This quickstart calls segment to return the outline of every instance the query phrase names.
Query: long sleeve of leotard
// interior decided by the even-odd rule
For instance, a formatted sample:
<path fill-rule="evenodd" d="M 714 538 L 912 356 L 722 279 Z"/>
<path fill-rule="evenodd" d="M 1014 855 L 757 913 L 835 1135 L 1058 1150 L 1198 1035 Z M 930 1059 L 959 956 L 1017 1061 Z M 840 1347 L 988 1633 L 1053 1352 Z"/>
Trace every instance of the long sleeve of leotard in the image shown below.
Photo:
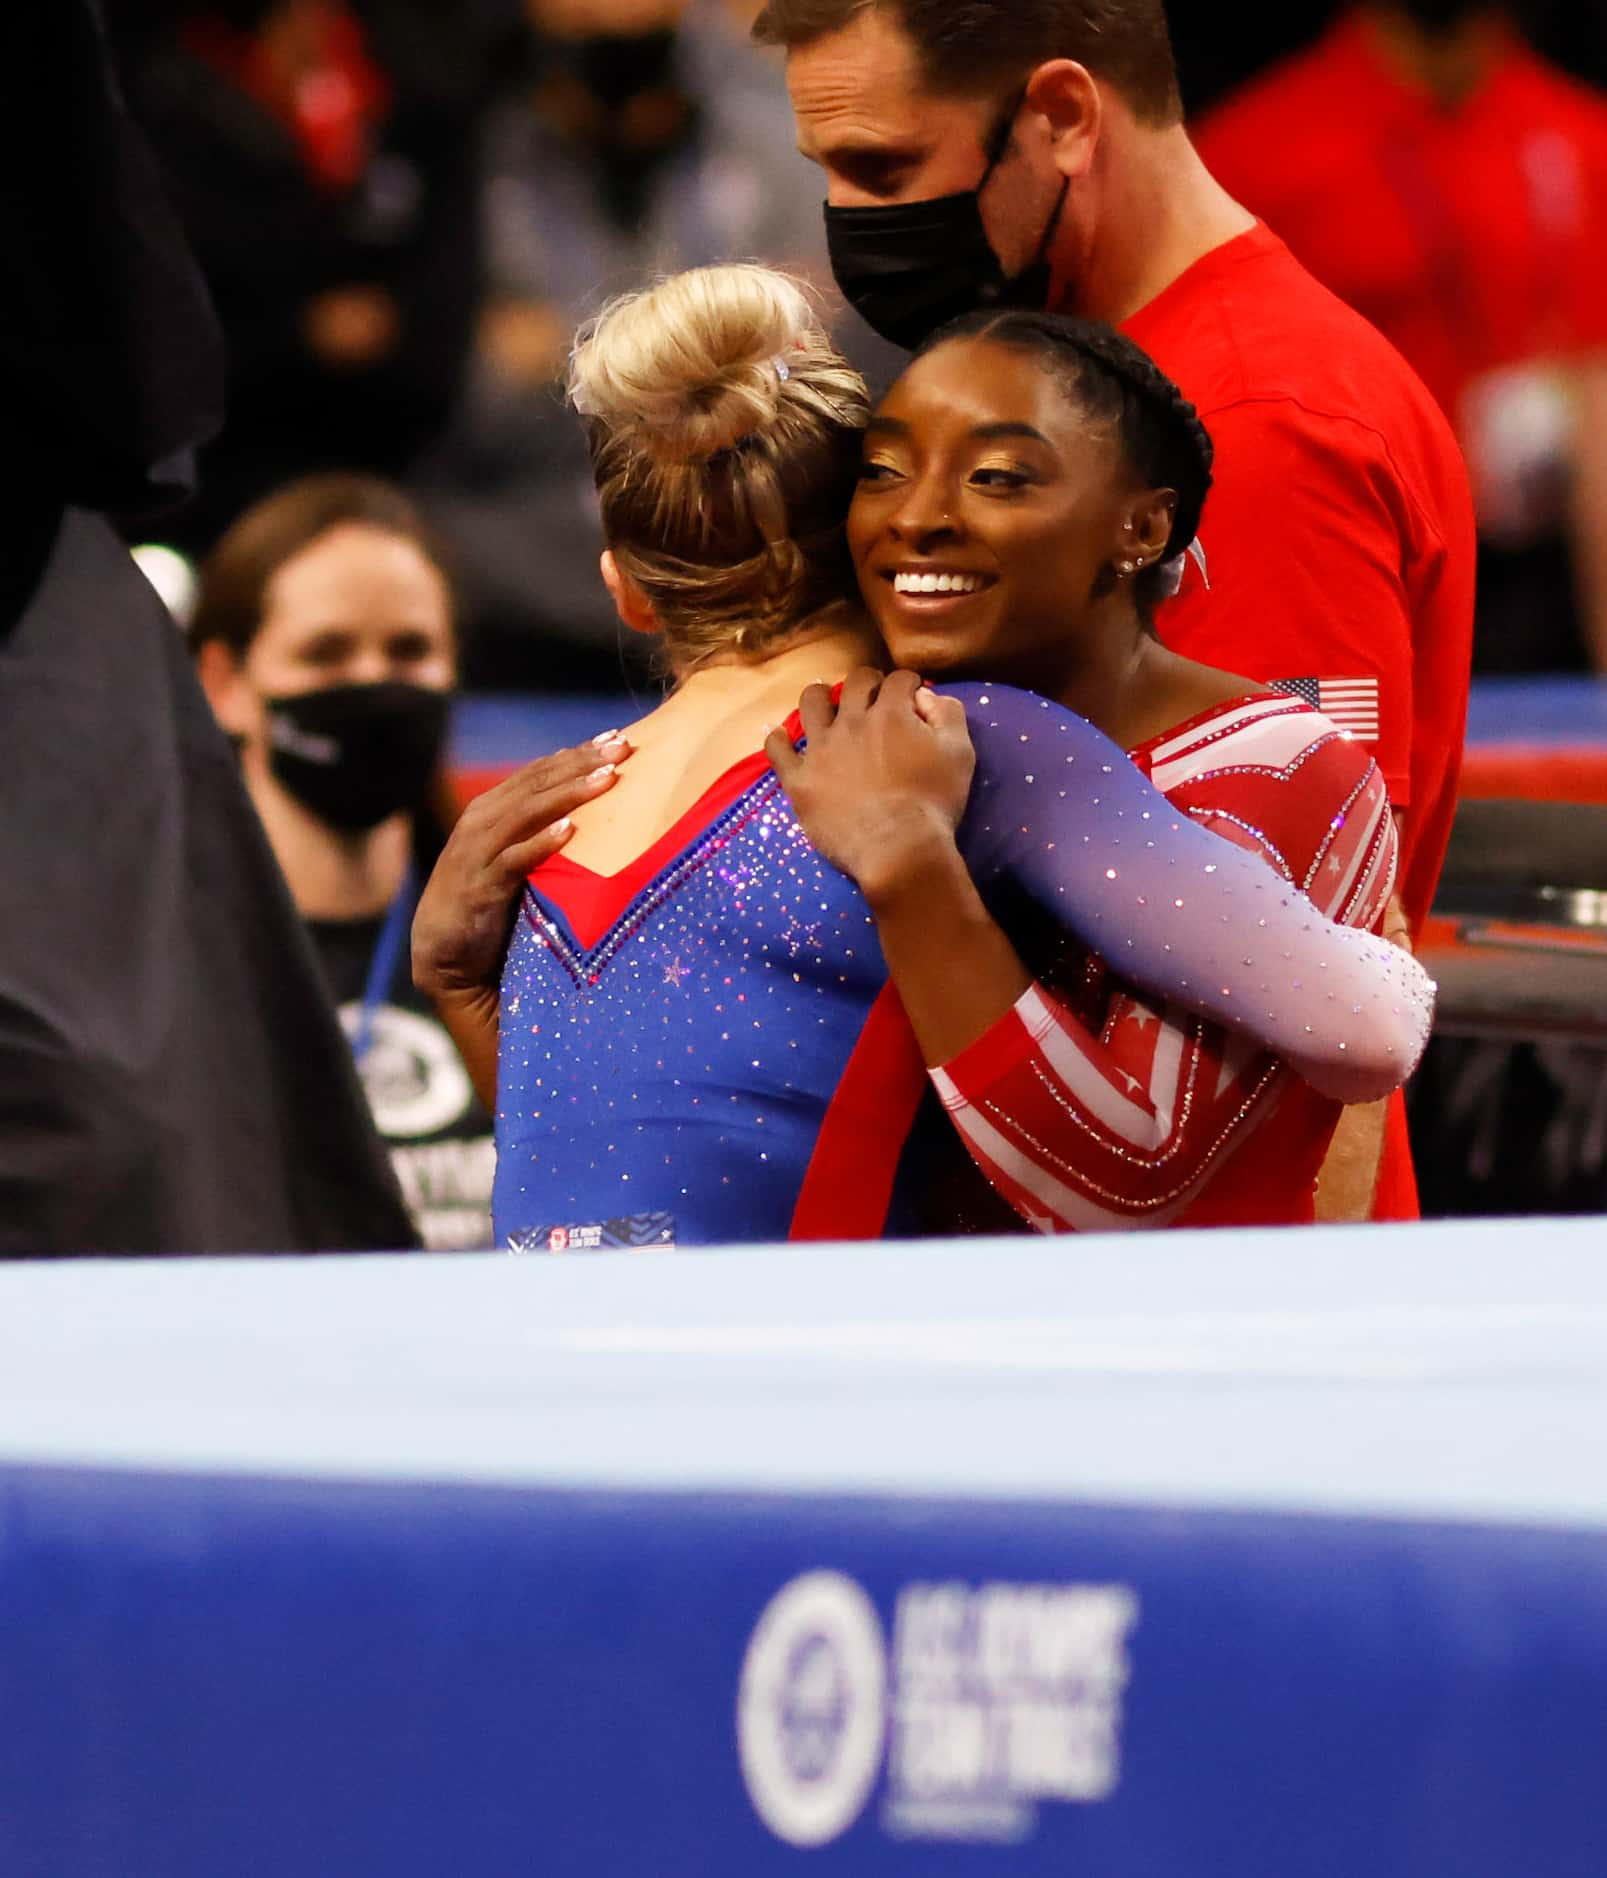
<path fill-rule="evenodd" d="M 1376 1100 L 1401 1084 L 1416 1066 L 1428 1037 L 1435 987 L 1411 955 L 1368 932 L 1337 924 L 1262 859 L 1208 831 L 1162 795 L 1114 743 L 1074 713 L 1012 687 L 965 684 L 942 687 L 964 703 L 978 764 L 971 799 L 958 833 L 960 850 L 980 888 L 1008 876 L 1127 982 L 1223 1025 L 1282 1059 L 1321 1092 L 1347 1103 Z"/>
<path fill-rule="evenodd" d="M 1097 1033 L 1035 983 L 1004 1018 L 959 1058 L 930 1074 L 952 1123 L 990 1185 L 1030 1224 L 1044 1231 L 1115 1231 L 1168 1226 L 1269 1115 L 1291 1075 L 1274 1057 L 1222 1027 L 1146 996 L 1118 996 Z"/>
<path fill-rule="evenodd" d="M 1115 1230 L 1169 1225 L 1293 1091 L 1288 1068 L 1248 1039 L 1117 982 L 1093 965 L 1078 1002 L 1087 1021 L 1038 984 L 974 1044 L 931 1075 L 951 1119 L 989 1182 L 1026 1220 L 1044 1230 Z M 1398 842 L 1388 799 L 1376 762 L 1317 713 L 1288 699 L 1225 715 L 1170 741 L 1162 767 L 1173 806 L 1258 856 L 1288 882 L 1305 882 L 1321 910 L 1361 929 L 1381 924 L 1394 882 Z M 1317 1154 L 1280 1159 L 1257 1177 L 1256 1192 L 1269 1217 L 1296 1217 L 1309 1197 L 1324 1141 L 1321 1110 L 1310 1110 Z"/>

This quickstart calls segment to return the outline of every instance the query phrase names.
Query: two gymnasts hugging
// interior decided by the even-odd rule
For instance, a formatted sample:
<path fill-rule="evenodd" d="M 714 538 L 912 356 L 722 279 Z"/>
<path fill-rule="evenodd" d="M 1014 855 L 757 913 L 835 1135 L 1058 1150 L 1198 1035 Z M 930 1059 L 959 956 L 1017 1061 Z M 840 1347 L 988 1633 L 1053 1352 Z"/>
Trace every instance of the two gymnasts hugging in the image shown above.
<path fill-rule="evenodd" d="M 1304 702 L 1169 652 L 1154 622 L 1208 497 L 1212 443 L 1192 408 L 1146 355 L 1112 329 L 1040 312 L 975 313 L 934 335 L 876 408 L 792 281 L 755 265 L 683 273 L 611 307 L 576 346 L 570 400 L 588 429 L 607 548 L 602 570 L 625 627 L 657 636 L 669 681 L 662 704 L 614 738 L 581 806 L 556 829 L 503 842 L 500 911 L 446 862 L 421 911 L 420 970 L 495 1104 L 498 1243 L 517 1249 L 1311 1220 L 1316 1179 L 1343 1104 L 1381 1098 L 1411 1073 L 1428 1033 L 1433 988 L 1410 956 L 1378 936 L 1396 869 L 1395 821 L 1373 759 Z M 454 923 L 478 932 L 476 971 L 444 970 Z M 516 806 L 511 793 L 476 817 L 479 840 Z"/>

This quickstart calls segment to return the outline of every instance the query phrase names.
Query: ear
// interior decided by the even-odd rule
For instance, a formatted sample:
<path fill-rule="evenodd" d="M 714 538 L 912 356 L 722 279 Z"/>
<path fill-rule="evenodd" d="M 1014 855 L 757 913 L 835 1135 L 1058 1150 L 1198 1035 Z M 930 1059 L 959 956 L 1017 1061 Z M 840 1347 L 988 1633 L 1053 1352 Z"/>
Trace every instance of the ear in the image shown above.
<path fill-rule="evenodd" d="M 1069 180 L 1085 175 L 1092 165 L 1103 121 L 1104 103 L 1099 86 L 1085 66 L 1071 59 L 1048 60 L 1033 72 L 1026 90 L 1026 106 L 1047 123 L 1052 157 L 1058 171 Z"/>
<path fill-rule="evenodd" d="M 196 661 L 197 675 L 220 726 L 231 738 L 249 739 L 259 730 L 261 718 L 260 705 L 246 677 L 243 665 L 233 650 L 220 640 L 211 639 L 199 648 Z"/>
<path fill-rule="evenodd" d="M 1119 574 L 1129 578 L 1154 565 L 1163 557 L 1170 539 L 1177 508 L 1177 493 L 1169 488 L 1144 492 L 1130 504 L 1123 518 L 1122 533 L 1115 564 Z"/>
<path fill-rule="evenodd" d="M 663 630 L 650 603 L 642 592 L 621 570 L 611 550 L 605 550 L 600 559 L 601 575 L 621 622 L 632 631 L 650 635 L 659 633 Z"/>

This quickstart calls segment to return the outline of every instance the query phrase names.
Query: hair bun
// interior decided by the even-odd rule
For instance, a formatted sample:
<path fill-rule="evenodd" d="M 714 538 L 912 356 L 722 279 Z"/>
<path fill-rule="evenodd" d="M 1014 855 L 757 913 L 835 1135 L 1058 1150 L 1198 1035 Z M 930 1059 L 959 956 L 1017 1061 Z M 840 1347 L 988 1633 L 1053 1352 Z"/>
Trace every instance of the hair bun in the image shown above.
<path fill-rule="evenodd" d="M 774 422 L 790 377 L 784 356 L 801 339 L 818 333 L 820 323 L 802 286 L 786 276 L 755 264 L 734 264 L 690 270 L 614 301 L 579 336 L 571 357 L 567 394 L 575 410 L 613 431 L 633 428 L 656 457 L 681 463 L 714 456 L 749 437 L 766 433 Z"/>

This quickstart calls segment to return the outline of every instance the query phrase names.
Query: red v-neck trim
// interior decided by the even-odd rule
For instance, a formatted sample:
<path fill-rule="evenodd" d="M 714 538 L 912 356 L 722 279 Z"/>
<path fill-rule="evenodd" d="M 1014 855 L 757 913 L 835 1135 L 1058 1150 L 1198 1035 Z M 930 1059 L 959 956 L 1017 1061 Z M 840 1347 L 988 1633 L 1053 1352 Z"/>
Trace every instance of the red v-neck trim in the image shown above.
<path fill-rule="evenodd" d="M 770 771 L 769 760 L 763 749 L 735 763 L 713 782 L 682 816 L 638 857 L 613 874 L 601 875 L 560 852 L 541 864 L 529 875 L 529 883 L 564 915 L 578 944 L 588 952 L 614 927 L 640 893 L 711 824 Z M 801 719 L 795 711 L 783 725 L 795 743 L 802 734 Z"/>

